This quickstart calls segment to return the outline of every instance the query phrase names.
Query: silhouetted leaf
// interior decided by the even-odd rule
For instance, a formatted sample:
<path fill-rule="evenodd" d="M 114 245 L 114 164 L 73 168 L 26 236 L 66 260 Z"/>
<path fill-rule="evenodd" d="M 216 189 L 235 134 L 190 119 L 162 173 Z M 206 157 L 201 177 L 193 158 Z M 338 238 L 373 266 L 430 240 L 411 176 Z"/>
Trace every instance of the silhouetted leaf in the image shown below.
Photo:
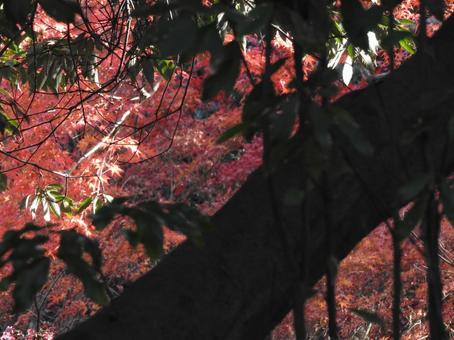
<path fill-rule="evenodd" d="M 95 227 L 99 230 L 103 229 L 112 221 L 116 214 L 122 213 L 124 209 L 123 210 L 122 204 L 127 200 L 124 198 L 115 198 L 112 202 L 108 204 L 103 206 L 99 209 L 97 209 L 93 217 L 92 222 Z M 98 199 L 96 203 L 100 200 Z"/>
<path fill-rule="evenodd" d="M 61 235 L 60 244 L 57 255 L 60 259 L 64 261 L 67 267 L 68 272 L 73 274 L 80 279 L 83 284 L 86 295 L 96 303 L 103 305 L 107 304 L 109 300 L 105 287 L 99 278 L 99 273 L 101 266 L 101 253 L 96 242 L 82 235 L 77 233 L 73 230 L 65 230 L 60 233 Z M 84 252 L 90 255 L 92 259 L 92 265 L 91 265 L 83 259 Z"/>
<path fill-rule="evenodd" d="M 148 58 L 143 58 L 141 61 L 143 71 L 142 71 L 145 78 L 152 87 L 154 84 L 154 64 L 152 59 Z"/>
<path fill-rule="evenodd" d="M 189 52 L 188 55 L 192 54 L 190 51 L 195 49 L 197 45 L 196 43 L 198 38 L 198 28 L 196 24 L 189 15 L 180 15 L 170 22 L 164 22 L 160 23 L 160 34 L 156 42 L 163 57 L 170 57 Z"/>
<path fill-rule="evenodd" d="M 224 90 L 228 95 L 233 88 L 240 71 L 241 57 L 241 50 L 239 44 L 235 41 L 228 43 L 224 48 L 222 60 L 217 66 L 215 72 L 204 81 L 203 90 L 203 98 L 204 100 L 212 98 L 222 90 Z"/>
<path fill-rule="evenodd" d="M 399 195 L 400 199 L 404 202 L 408 202 L 413 199 L 429 185 L 431 180 L 431 176 L 426 174 L 423 174 L 418 176 L 403 186 L 399 189 Z"/>
<path fill-rule="evenodd" d="M 435 16 L 438 20 L 443 21 L 444 17 L 445 5 L 445 1 L 443 0 L 425 0 L 425 3 L 430 12 Z"/>
<path fill-rule="evenodd" d="M 31 13 L 32 9 L 32 0 L 8 0 L 3 2 L 5 13 L 8 19 L 13 21 L 21 25 L 25 24 L 28 17 Z"/>
<path fill-rule="evenodd" d="M 374 30 L 380 21 L 382 16 L 383 9 L 378 6 L 373 6 L 366 11 L 358 0 L 343 0 L 341 3 L 341 11 L 343 18 L 343 24 L 348 36 L 353 44 L 365 50 L 368 50 L 369 44 L 367 33 Z"/>
<path fill-rule="evenodd" d="M 41 289 L 46 282 L 49 270 L 50 262 L 49 258 L 41 257 L 32 262 L 25 265 L 15 276 L 15 282 L 16 284 L 13 291 L 13 296 L 15 303 L 14 311 L 17 313 L 23 312 L 31 306 L 34 297 Z"/>
<path fill-rule="evenodd" d="M 242 123 L 240 123 L 228 129 L 217 139 L 216 143 L 218 144 L 222 143 L 227 140 L 237 135 L 242 133 L 245 129 L 246 128 L 246 124 Z"/>
<path fill-rule="evenodd" d="M 39 2 L 42 7 L 47 14 L 55 19 L 55 20 L 67 23 L 73 23 L 75 20 L 75 14 L 82 14 L 82 11 L 79 2 L 75 0 L 39 0 Z"/>
<path fill-rule="evenodd" d="M 0 173 L 0 192 L 5 191 L 7 188 L 7 177 L 4 173 Z"/>
<path fill-rule="evenodd" d="M 148 255 L 151 259 L 155 260 L 159 258 L 163 251 L 163 244 L 164 238 L 163 233 L 162 226 L 154 217 L 152 213 L 148 213 L 138 210 L 137 209 L 131 217 L 133 218 L 137 228 L 137 232 L 138 240 L 143 244 Z"/>

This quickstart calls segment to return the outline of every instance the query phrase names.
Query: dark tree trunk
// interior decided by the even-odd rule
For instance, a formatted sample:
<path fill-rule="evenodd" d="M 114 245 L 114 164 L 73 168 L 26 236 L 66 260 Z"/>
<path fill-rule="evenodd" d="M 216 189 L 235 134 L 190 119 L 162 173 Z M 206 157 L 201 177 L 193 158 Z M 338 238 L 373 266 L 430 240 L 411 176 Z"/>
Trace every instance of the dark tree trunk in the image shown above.
<path fill-rule="evenodd" d="M 244 186 L 212 219 L 217 228 L 208 238 L 204 247 L 198 248 L 186 242 L 173 251 L 153 270 L 127 288 L 124 293 L 107 308 L 58 339 L 62 340 L 117 339 L 208 339 L 263 339 L 291 308 L 295 280 L 273 224 L 269 197 L 262 172 L 259 168 L 248 179 Z M 454 20 L 450 19 L 434 39 L 430 39 L 427 53 L 419 52 L 396 72 L 380 82 L 346 96 L 334 104 L 351 113 L 360 124 L 375 149 L 374 155 L 366 159 L 357 154 L 353 148 L 339 138 L 336 143 L 348 160 L 357 170 L 334 179 L 331 198 L 334 209 L 332 213 L 335 236 L 334 252 L 339 259 L 344 258 L 356 244 L 397 208 L 406 203 L 399 200 L 397 193 L 400 186 L 407 181 L 407 175 L 416 176 L 424 171 L 423 143 L 429 143 L 430 157 L 442 164 L 445 175 L 454 169 L 453 143 L 446 153 L 448 115 L 454 112 Z M 315 191 L 309 194 L 311 216 L 308 220 L 311 235 L 307 252 L 310 256 L 309 284 L 313 286 L 325 273 L 322 196 Z M 288 188 L 299 187 L 305 168 L 300 156 L 296 154 L 281 165 L 274 176 L 280 202 Z M 282 207 L 291 254 L 300 260 L 302 251 L 297 242 L 301 227 L 300 207 Z M 399 116 L 400 124 L 397 136 L 401 139 L 419 129 L 426 128 L 425 138 L 417 138 L 411 143 L 403 144 L 397 149 L 391 145 L 389 118 L 393 116 Z M 331 166 L 337 166 L 334 159 Z"/>

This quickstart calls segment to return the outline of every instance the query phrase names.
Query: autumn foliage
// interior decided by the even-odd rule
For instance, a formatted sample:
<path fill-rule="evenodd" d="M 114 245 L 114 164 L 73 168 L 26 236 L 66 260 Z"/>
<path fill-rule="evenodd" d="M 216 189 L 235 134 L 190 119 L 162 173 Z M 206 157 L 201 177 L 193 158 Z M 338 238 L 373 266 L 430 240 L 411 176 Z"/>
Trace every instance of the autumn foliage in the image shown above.
<path fill-rule="evenodd" d="M 97 76 L 90 79 L 81 64 L 76 72 L 77 81 L 72 84 L 62 84 L 56 79 L 39 79 L 43 85 L 36 91 L 31 91 L 30 84 L 20 81 L 12 82 L 3 76 L 0 91 L 0 101 L 5 117 L 9 117 L 13 125 L 5 130 L 0 146 L 0 168 L 6 176 L 6 190 L 1 194 L 0 239 L 7 231 L 18 230 L 30 221 L 44 227 L 42 233 L 50 238 L 45 245 L 45 254 L 51 258 L 49 279 L 26 312 L 19 315 L 13 314 L 12 287 L 0 293 L 0 328 L 3 332 L 1 339 L 31 339 L 38 333 L 47 338 L 69 329 L 98 310 L 100 306 L 85 297 L 82 283 L 67 272 L 57 253 L 62 231 L 74 229 L 88 238 L 98 241 L 104 255 L 102 273 L 109 300 L 121 294 L 123 287 L 153 267 L 160 257 L 150 259 L 142 247 L 132 247 L 124 235 L 135 226 L 129 218 L 120 217 L 100 232 L 92 225 L 91 216 L 115 197 L 129 197 L 134 204 L 152 199 L 162 203 L 181 202 L 197 208 L 206 215 L 211 215 L 223 205 L 262 161 L 262 140 L 256 136 L 249 144 L 238 136 L 220 144 L 216 142 L 227 129 L 240 122 L 245 97 L 252 89 L 250 76 L 259 79 L 264 69 L 263 41 L 252 35 L 247 41 L 245 59 L 248 69 L 243 66 L 233 92 L 229 95 L 222 93 L 207 101 L 202 100 L 203 82 L 210 73 L 210 55 L 202 52 L 184 68 L 170 61 L 152 74 L 138 73 L 134 82 L 124 74 L 117 74 L 126 63 L 121 54 L 98 55 Z M 383 320 L 391 320 L 392 264 L 391 238 L 387 225 L 382 225 L 362 242 L 340 266 L 337 284 L 338 320 L 342 338 L 390 338 L 390 326 L 387 321 L 382 325 L 363 319 L 352 311 L 361 309 L 375 311 Z M 425 267 L 420 240 L 404 242 L 403 272 L 402 325 L 404 339 L 415 339 L 427 335 Z M 445 258 L 442 267 L 447 328 L 453 335 L 454 292 L 452 269 L 454 258 L 454 230 L 444 221 L 441 241 Z M 293 76 L 292 45 L 285 35 L 277 34 L 273 41 L 273 62 L 286 57 L 286 62 L 273 76 L 276 93 L 283 94 L 293 91 L 289 84 Z M 319 283 L 316 293 L 306 305 L 308 328 L 311 336 L 326 337 L 327 320 L 323 284 Z M 68 30 L 68 25 L 57 22 L 40 10 L 35 23 L 44 50 L 51 37 L 57 43 Z M 418 2 L 407 0 L 395 10 L 396 18 L 418 21 Z M 369 85 L 369 80 L 361 76 L 347 84 L 341 80 L 337 81 L 338 96 Z M 293 333 L 290 314 L 273 333 L 274 339 L 292 339 Z M 389 59 L 383 50 L 378 50 L 372 77 L 388 72 Z M 164 234 L 164 251 L 168 252 L 186 237 L 166 228 Z M 101 1 L 93 1 L 90 21 L 95 25 L 109 18 L 102 9 Z M 395 48 L 397 66 L 411 55 L 408 50 Z M 72 37 L 84 36 L 84 21 L 70 27 Z M 306 58 L 303 65 L 305 74 L 309 74 L 317 65 L 316 59 Z M 11 265 L 1 268 L 0 278 L 11 274 Z M 438 29 L 440 23 L 434 21 L 427 28 L 432 31 Z M 9 57 L 19 61 L 24 58 L 19 51 Z M 90 92 L 99 89 L 101 83 L 106 88 L 91 97 Z M 343 65 L 348 57 L 346 53 L 340 56 L 339 65 Z M 57 72 L 66 75 L 71 64 Z M 116 76 L 119 80 L 115 85 L 107 83 Z M 454 3 L 450 2 L 448 10 L 453 10 Z M 153 78 L 153 87 L 146 79 Z"/>

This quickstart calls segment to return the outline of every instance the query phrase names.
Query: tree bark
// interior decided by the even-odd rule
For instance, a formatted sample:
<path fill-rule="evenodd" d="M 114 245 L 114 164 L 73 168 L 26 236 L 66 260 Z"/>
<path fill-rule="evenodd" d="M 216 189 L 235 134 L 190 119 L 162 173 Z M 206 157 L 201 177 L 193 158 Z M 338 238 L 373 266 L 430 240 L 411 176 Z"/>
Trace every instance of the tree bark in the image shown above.
<path fill-rule="evenodd" d="M 289 266 L 274 226 L 269 194 L 263 174 L 263 169 L 259 168 L 248 179 L 242 188 L 212 219 L 216 229 L 207 236 L 204 247 L 197 247 L 189 242 L 184 243 L 169 254 L 151 271 L 125 289 L 124 293 L 109 306 L 68 333 L 60 336 L 59 340 L 120 339 L 263 339 L 291 309 L 296 275 Z M 366 158 L 358 153 L 341 138 L 335 140 L 337 150 L 356 170 L 332 178 L 332 218 L 335 226 L 334 251 L 338 259 L 343 259 L 359 241 L 405 203 L 399 198 L 398 189 L 411 178 L 425 172 L 424 149 L 429 150 L 428 156 L 446 176 L 454 169 L 454 142 L 448 138 L 447 122 L 454 107 L 454 19 L 449 19 L 438 34 L 429 41 L 425 52 L 420 51 L 395 72 L 382 81 L 343 97 L 333 104 L 351 113 L 359 123 L 375 150 L 374 155 Z M 307 252 L 311 256 L 307 284 L 314 285 L 325 273 L 325 258 L 322 197 L 315 188 L 308 195 L 311 215 L 302 219 L 300 207 L 281 206 L 291 254 L 300 262 L 302 255 L 299 238 L 303 221 L 309 225 L 310 233 Z M 297 153 L 280 165 L 273 177 L 281 203 L 288 188 L 298 187 L 307 173 L 301 155 Z M 396 116 L 400 118 L 394 134 L 390 128 L 390 122 Z M 420 133 L 410 144 L 405 142 L 406 136 Z M 396 136 L 401 140 L 399 148 L 391 145 Z M 331 163 L 333 167 L 338 163 L 335 156 Z"/>

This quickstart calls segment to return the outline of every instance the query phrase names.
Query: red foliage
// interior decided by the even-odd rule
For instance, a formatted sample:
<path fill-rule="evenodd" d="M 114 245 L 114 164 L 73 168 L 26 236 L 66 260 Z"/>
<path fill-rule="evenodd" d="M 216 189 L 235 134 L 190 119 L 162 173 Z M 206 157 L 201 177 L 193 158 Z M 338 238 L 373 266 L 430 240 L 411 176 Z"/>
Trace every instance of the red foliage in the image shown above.
<path fill-rule="evenodd" d="M 59 183 L 65 195 L 77 203 L 88 197 L 104 201 L 111 196 L 132 196 L 138 201 L 151 198 L 164 202 L 185 202 L 196 205 L 206 214 L 213 214 L 227 201 L 261 162 L 262 147 L 260 137 L 247 144 L 238 137 L 220 145 L 216 144 L 217 137 L 229 127 L 239 122 L 244 97 L 252 88 L 244 68 L 235 87 L 235 97 L 220 94 L 208 104 L 201 101 L 202 83 L 208 72 L 209 56 L 201 54 L 196 58 L 192 74 L 178 70 L 169 83 L 157 74 L 158 84 L 153 95 L 139 102 L 134 86 L 124 80 L 112 93 L 90 98 L 85 104 L 70 111 L 59 108 L 69 107 L 80 99 L 75 87 L 58 96 L 42 93 L 31 97 L 26 86 L 8 88 L 11 98 L 1 93 L 2 99 L 15 99 L 31 119 L 20 119 L 21 136 L 8 138 L 1 145 L 2 150 L 11 151 L 16 158 L 0 156 L 1 168 L 8 171 L 8 189 L 0 198 L 3 213 L 0 217 L 0 239 L 7 230 L 19 228 L 32 219 L 30 209 L 18 209 L 19 202 L 50 184 Z M 389 337 L 389 324 L 383 332 L 376 326 L 370 327 L 350 311 L 355 308 L 373 309 L 386 320 L 390 320 L 392 281 L 390 275 L 392 267 L 390 236 L 383 225 L 365 239 L 342 264 L 337 283 L 338 321 L 342 338 L 363 334 L 372 338 Z M 124 285 L 136 279 L 153 265 L 141 249 L 133 250 L 123 236 L 123 231 L 132 225 L 123 218 L 98 234 L 90 223 L 93 205 L 79 214 L 51 215 L 49 221 L 41 207 L 36 212 L 36 223 L 53 222 L 48 227 L 50 239 L 46 249 L 51 257 L 57 252 L 58 240 L 50 231 L 74 228 L 98 240 L 105 255 L 103 270 L 112 295 L 120 294 Z M 39 312 L 35 307 L 18 319 L 10 315 L 12 304 L 10 292 L 0 292 L 0 325 L 3 330 L 9 324 L 25 332 L 40 313 L 44 334 L 47 330 L 66 331 L 78 321 L 91 315 L 99 308 L 84 297 L 81 284 L 71 276 L 64 275 L 62 263 L 56 260 L 52 264 L 50 279 L 38 296 Z M 403 274 L 404 295 L 402 301 L 404 336 L 409 339 L 427 334 L 424 303 L 426 294 L 424 262 L 415 246 L 407 242 L 404 247 Z M 273 61 L 286 57 L 288 62 L 273 75 L 276 91 L 282 95 L 292 90 L 287 87 L 293 75 L 293 66 L 291 44 L 280 36 L 273 41 L 275 50 Z M 324 284 L 319 282 L 317 295 L 306 304 L 307 323 L 311 333 L 325 336 L 327 321 L 323 296 Z M 260 76 L 264 68 L 263 52 L 259 41 L 251 39 L 245 59 L 252 74 Z M 443 266 L 446 320 L 451 320 L 454 312 L 452 275 L 446 262 Z M 41 14 L 36 24 L 44 36 L 56 37 L 66 29 Z M 417 1 L 405 1 L 396 11 L 396 16 L 415 19 L 417 15 Z M 112 56 L 101 64 L 101 82 L 115 74 L 119 61 Z M 274 332 L 275 339 L 287 339 L 293 337 L 290 315 Z M 448 250 L 454 252 L 454 231 L 445 224 L 442 239 Z M 178 244 L 185 238 L 181 235 L 165 230 L 166 250 Z M 349 87 L 340 86 L 339 96 L 367 85 L 366 80 Z M 377 73 L 382 73 L 388 65 L 387 56 L 381 51 Z M 306 74 L 315 68 L 316 59 L 306 57 L 303 68 Z M 196 112 L 212 110 L 216 113 L 203 120 L 196 119 Z M 396 50 L 396 65 L 409 56 Z M 7 328 L 2 338 L 10 339 L 17 330 Z M 192 77 L 186 96 L 181 86 Z M 111 134 L 120 119 L 124 127 Z M 87 89 L 94 85 L 87 82 L 80 85 Z M 88 153 L 97 145 L 101 145 L 95 153 Z M 0 276 L 6 275 L 10 268 L 4 268 Z M 10 116 L 18 114 L 11 107 Z M 74 35 L 81 31 L 74 28 Z M 179 110 L 183 98 L 184 106 Z"/>

